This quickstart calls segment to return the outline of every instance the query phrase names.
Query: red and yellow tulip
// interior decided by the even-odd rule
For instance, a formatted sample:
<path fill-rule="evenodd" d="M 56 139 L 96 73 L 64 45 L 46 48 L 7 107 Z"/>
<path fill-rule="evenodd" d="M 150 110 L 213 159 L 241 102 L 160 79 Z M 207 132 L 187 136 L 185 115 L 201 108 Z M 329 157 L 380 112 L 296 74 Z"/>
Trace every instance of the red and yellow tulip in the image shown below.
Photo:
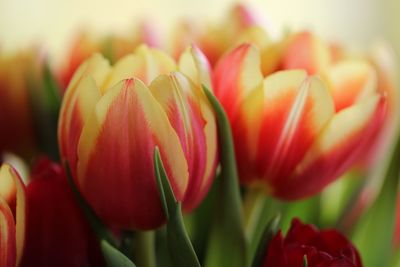
<path fill-rule="evenodd" d="M 195 46 L 188 49 L 181 56 L 178 65 L 168 56 L 160 51 L 142 45 L 135 52 L 120 59 L 113 67 L 101 56 L 96 54 L 79 67 L 70 83 L 63 100 L 59 124 L 59 143 L 62 157 L 68 161 L 78 188 L 97 214 L 108 224 L 127 229 L 150 229 L 161 225 L 165 219 L 157 190 L 153 166 L 153 150 L 158 146 L 176 198 L 183 203 L 184 210 L 189 211 L 198 205 L 207 192 L 213 180 L 217 161 L 216 123 L 212 109 L 200 87 L 201 82 L 210 86 L 210 80 L 207 60 Z"/>
<path fill-rule="evenodd" d="M 5 267 L 14 267 L 19 266 L 24 247 L 25 231 L 25 219 L 26 215 L 25 200 L 25 188 L 21 179 L 15 170 L 9 164 L 3 164 L 0 169 L 0 266 Z"/>
<path fill-rule="evenodd" d="M 369 61 L 362 59 L 336 59 L 331 48 L 309 33 L 302 33 L 285 40 L 279 50 L 276 67 L 280 71 L 264 72 L 263 61 L 269 59 L 253 45 L 243 44 L 221 58 L 215 69 L 213 79 L 215 93 L 226 110 L 232 126 L 238 165 L 241 181 L 246 184 L 263 185 L 269 193 L 282 199 L 291 200 L 302 198 L 319 192 L 328 184 L 333 181 L 364 157 L 374 141 L 387 112 L 387 100 L 386 95 L 377 84 L 377 70 Z"/>

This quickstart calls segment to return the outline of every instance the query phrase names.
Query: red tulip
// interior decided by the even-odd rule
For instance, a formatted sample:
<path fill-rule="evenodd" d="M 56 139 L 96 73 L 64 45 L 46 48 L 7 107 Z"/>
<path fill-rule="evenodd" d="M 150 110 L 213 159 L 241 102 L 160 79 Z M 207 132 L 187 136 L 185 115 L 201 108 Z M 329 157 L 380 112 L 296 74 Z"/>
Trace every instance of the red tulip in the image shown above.
<path fill-rule="evenodd" d="M 3 164 L 0 169 L 0 267 L 15 267 L 19 265 L 24 246 L 25 232 L 25 189 L 20 177 L 12 167 L 6 164 Z"/>
<path fill-rule="evenodd" d="M 319 60 L 319 52 L 300 54 L 299 61 L 286 59 L 286 66 L 303 68 L 306 70 L 285 70 L 263 77 L 262 66 L 263 59 L 255 46 L 244 44 L 222 57 L 216 67 L 213 78 L 215 95 L 219 98 L 226 111 L 232 126 L 239 171 L 242 184 L 262 185 L 271 194 L 282 199 L 292 200 L 306 197 L 317 193 L 364 157 L 367 149 L 373 142 L 386 111 L 386 99 L 377 87 L 376 78 L 376 71 L 372 65 L 364 60 L 342 60 L 332 65 L 312 63 Z M 309 76 L 308 72 L 314 73 L 316 69 L 322 71 L 317 75 Z"/>
<path fill-rule="evenodd" d="M 170 57 L 160 51 L 142 46 L 136 52 L 121 59 L 112 68 L 101 55 L 94 55 L 77 70 L 66 92 L 61 109 L 59 128 L 59 140 L 62 157 L 69 162 L 76 183 L 83 195 L 98 215 L 108 224 L 125 229 L 150 229 L 161 225 L 165 220 L 156 185 L 153 167 L 153 150 L 158 146 L 175 194 L 178 200 L 183 202 L 184 210 L 189 211 L 196 207 L 205 196 L 213 180 L 217 160 L 216 127 L 213 111 L 201 89 L 200 83 L 210 84 L 207 61 L 198 49 L 192 47 L 181 56 L 178 66 Z"/>
<path fill-rule="evenodd" d="M 285 238 L 280 230 L 269 244 L 266 257 L 264 261 L 264 267 L 302 267 L 304 257 L 307 258 L 308 267 L 362 267 L 361 259 L 357 250 L 345 236 L 333 229 L 329 230 L 319 230 L 312 225 L 307 225 L 296 219 L 294 219 L 288 232 Z"/>
<path fill-rule="evenodd" d="M 26 226 L 25 247 L 20 266 L 25 267 L 33 266 L 50 267 L 56 266 L 61 267 L 102 266 L 102 258 L 96 241 L 90 230 L 89 226 L 86 222 L 68 184 L 63 170 L 60 166 L 45 159 L 41 159 L 36 165 L 31 175 L 31 180 L 26 189 L 27 213 Z"/>

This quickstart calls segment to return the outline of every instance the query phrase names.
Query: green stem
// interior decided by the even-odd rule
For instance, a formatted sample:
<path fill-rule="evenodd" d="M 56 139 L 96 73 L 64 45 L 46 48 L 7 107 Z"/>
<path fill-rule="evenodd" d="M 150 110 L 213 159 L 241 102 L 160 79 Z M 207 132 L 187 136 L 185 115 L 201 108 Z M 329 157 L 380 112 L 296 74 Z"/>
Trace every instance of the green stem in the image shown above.
<path fill-rule="evenodd" d="M 246 193 L 244 200 L 244 208 L 245 230 L 247 240 L 253 240 L 256 229 L 262 215 L 263 209 L 267 202 L 267 198 L 261 190 L 257 189 L 249 189 Z"/>
<path fill-rule="evenodd" d="M 245 196 L 245 202 L 244 206 L 246 218 L 246 235 L 248 242 L 247 266 L 260 266 L 269 242 L 275 234 L 278 228 L 280 220 L 280 215 L 281 203 L 270 198 L 262 191 L 258 189 L 250 189 Z"/>
<path fill-rule="evenodd" d="M 134 255 L 135 261 L 138 266 L 145 267 L 156 267 L 155 241 L 155 235 L 154 231 L 144 231 L 140 232 L 136 232 L 135 235 L 135 248 Z"/>

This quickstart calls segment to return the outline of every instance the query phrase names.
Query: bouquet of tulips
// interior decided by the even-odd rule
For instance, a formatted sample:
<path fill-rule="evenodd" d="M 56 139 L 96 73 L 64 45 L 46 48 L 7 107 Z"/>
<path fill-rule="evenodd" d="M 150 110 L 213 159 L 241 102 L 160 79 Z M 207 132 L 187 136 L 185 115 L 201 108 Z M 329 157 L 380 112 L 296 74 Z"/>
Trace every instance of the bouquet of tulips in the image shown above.
<path fill-rule="evenodd" d="M 397 198 L 400 169 L 400 99 L 395 53 L 383 42 L 373 45 L 368 52 L 353 52 L 336 43 L 331 43 L 308 31 L 283 33 L 279 38 L 273 38 L 246 6 L 236 6 L 221 24 L 203 25 L 188 21 L 179 24 L 167 42 L 159 42 L 150 26 L 143 24 L 130 38 L 111 35 L 96 39 L 85 33 L 79 35 L 65 61 L 59 66 L 52 66 L 42 49 L 33 48 L 12 56 L 0 55 L 0 150 L 1 156 L 0 183 L 0 267 L 134 267 L 361 267 L 400 266 L 400 218 L 396 220 Z"/>

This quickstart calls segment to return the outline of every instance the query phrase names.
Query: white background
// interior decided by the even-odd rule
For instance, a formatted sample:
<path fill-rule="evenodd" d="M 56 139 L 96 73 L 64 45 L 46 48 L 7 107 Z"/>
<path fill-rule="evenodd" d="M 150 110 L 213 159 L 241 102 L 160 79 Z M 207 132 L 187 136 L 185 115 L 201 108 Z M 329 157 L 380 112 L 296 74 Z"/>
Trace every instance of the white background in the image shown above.
<path fill-rule="evenodd" d="M 90 0 L 0 0 L 0 48 L 4 51 L 12 51 L 25 46 L 33 42 L 42 43 L 50 50 L 50 55 L 59 55 L 63 53 L 77 30 L 88 27 L 95 32 L 118 32 L 122 33 L 132 28 L 135 23 L 143 18 L 147 18 L 164 32 L 178 19 L 186 17 L 194 18 L 198 20 L 211 21 L 217 20 L 223 16 L 235 2 L 230 0 L 198 0 L 194 1 L 184 0 L 114 0 L 110 1 Z M 396 48 L 400 48 L 400 17 L 396 18 L 400 12 L 400 0 L 282 0 L 274 1 L 251 0 L 243 1 L 260 13 L 278 32 L 286 26 L 298 29 L 306 28 L 311 29 L 326 38 L 335 39 L 350 45 L 365 46 L 375 39 L 383 37 L 390 40 Z"/>

